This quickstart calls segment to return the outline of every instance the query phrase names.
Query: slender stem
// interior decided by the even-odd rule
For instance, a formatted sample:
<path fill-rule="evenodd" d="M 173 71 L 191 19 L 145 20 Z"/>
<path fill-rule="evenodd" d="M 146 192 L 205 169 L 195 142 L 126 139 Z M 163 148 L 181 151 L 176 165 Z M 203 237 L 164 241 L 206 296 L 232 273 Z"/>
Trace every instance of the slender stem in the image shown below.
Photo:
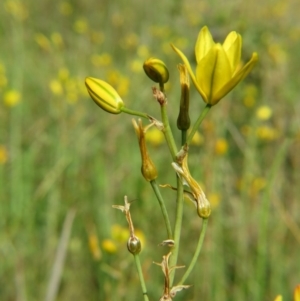
<path fill-rule="evenodd" d="M 187 130 L 182 130 L 181 133 L 181 143 L 182 147 L 186 142 L 187 138 Z"/>
<path fill-rule="evenodd" d="M 171 267 L 176 265 L 179 251 L 180 243 L 180 239 L 182 223 L 183 207 L 183 185 L 181 180 L 177 175 L 177 200 L 176 205 L 177 203 L 176 210 L 175 226 L 174 233 L 174 246 L 172 250 L 172 255 L 170 259 L 170 265 Z M 175 274 L 175 269 L 174 271 L 170 276 L 170 286 L 172 286 Z"/>
<path fill-rule="evenodd" d="M 148 114 L 141 112 L 132 110 L 125 107 L 122 107 L 121 110 L 122 112 L 132 115 L 139 116 L 144 118 L 149 119 L 149 118 Z"/>
<path fill-rule="evenodd" d="M 210 103 L 209 105 L 208 103 L 205 108 L 203 110 L 199 117 L 193 126 L 192 130 L 191 131 L 187 138 L 186 143 L 189 145 L 193 137 L 203 120 L 209 111 L 211 107 Z"/>
<path fill-rule="evenodd" d="M 188 277 L 193 269 L 196 263 L 200 253 L 202 247 L 206 232 L 208 221 L 208 219 L 203 219 L 203 222 L 202 227 L 197 245 L 194 255 L 185 273 L 177 285 L 182 285 Z"/>
<path fill-rule="evenodd" d="M 263 290 L 267 277 L 267 270 L 266 266 L 267 258 L 268 240 L 267 238 L 269 227 L 269 220 L 271 199 L 271 192 L 274 187 L 274 183 L 280 167 L 282 162 L 285 158 L 288 147 L 290 143 L 290 139 L 286 139 L 280 147 L 273 159 L 273 163 L 270 169 L 267 183 L 268 183 L 263 196 L 260 208 L 259 229 L 258 246 L 257 252 L 258 256 L 256 268 L 256 273 L 255 277 L 260 285 L 254 293 L 255 297 L 255 300 L 260 300 L 263 294 Z"/>
<path fill-rule="evenodd" d="M 162 105 L 161 106 L 161 112 L 162 120 L 164 127 L 164 134 L 170 151 L 173 159 L 174 161 L 176 160 L 177 148 L 172 134 L 166 110 L 166 105 L 164 104 Z"/>
<path fill-rule="evenodd" d="M 164 201 L 159 189 L 159 188 L 155 180 L 151 180 L 153 181 L 150 181 L 152 187 L 158 200 L 164 218 L 165 224 L 167 229 L 168 239 L 172 239 L 173 238 L 171 226 L 170 221 L 168 215 L 167 209 L 166 209 Z"/>
<path fill-rule="evenodd" d="M 133 254 L 138 273 L 141 285 L 144 298 L 144 301 L 149 301 L 147 290 L 145 282 L 143 275 L 140 261 L 139 254 Z"/>

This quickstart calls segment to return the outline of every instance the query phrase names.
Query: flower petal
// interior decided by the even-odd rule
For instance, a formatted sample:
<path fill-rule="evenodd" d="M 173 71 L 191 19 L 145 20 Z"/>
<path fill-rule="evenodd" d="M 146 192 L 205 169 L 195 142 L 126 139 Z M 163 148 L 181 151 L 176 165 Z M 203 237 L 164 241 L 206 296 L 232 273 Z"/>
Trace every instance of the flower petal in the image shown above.
<path fill-rule="evenodd" d="M 223 47 L 227 55 L 232 68 L 232 72 L 233 74 L 236 70 L 239 64 L 241 56 L 242 39 L 240 35 L 235 32 L 231 32 L 226 38 L 223 44 Z"/>
<path fill-rule="evenodd" d="M 200 31 L 196 42 L 195 49 L 195 54 L 197 63 L 201 62 L 200 61 L 209 51 L 215 44 L 215 43 L 207 26 L 204 26 Z"/>
<path fill-rule="evenodd" d="M 298 284 L 295 289 L 294 292 L 294 301 L 300 301 L 300 284 Z"/>
<path fill-rule="evenodd" d="M 214 94 L 229 81 L 230 81 L 232 77 L 231 66 L 228 58 L 226 53 L 223 48 L 220 44 L 217 44 L 217 52 L 216 67 L 214 71 L 214 74 L 212 86 L 212 98 L 214 98 Z"/>
<path fill-rule="evenodd" d="M 258 60 L 258 56 L 257 53 L 253 53 L 252 57 L 251 58 L 247 64 L 235 74 L 231 80 L 226 83 L 223 87 L 214 94 L 214 98 L 217 102 L 227 94 L 241 81 L 249 74 Z"/>
<path fill-rule="evenodd" d="M 203 96 L 201 93 L 201 95 L 206 103 L 209 103 L 211 98 L 212 85 L 215 67 L 216 65 L 217 50 L 216 47 L 214 47 L 210 49 L 210 50 L 207 54 L 198 64 L 196 70 L 196 78 L 197 84 L 201 87 L 201 91 L 203 91 Z"/>
<path fill-rule="evenodd" d="M 177 48 L 172 44 L 171 45 L 171 46 L 174 50 L 180 57 L 184 63 L 188 70 L 190 76 L 196 88 L 202 97 L 205 102 L 206 102 L 206 98 L 205 94 L 200 86 L 197 81 L 195 75 L 192 70 L 189 62 L 185 55 Z"/>
<path fill-rule="evenodd" d="M 229 61 L 223 48 L 220 44 L 216 44 L 209 52 L 199 63 L 197 67 L 196 76 L 197 81 L 206 95 L 208 104 L 215 105 L 215 93 L 224 86 L 227 82 L 231 80 L 231 69 Z"/>

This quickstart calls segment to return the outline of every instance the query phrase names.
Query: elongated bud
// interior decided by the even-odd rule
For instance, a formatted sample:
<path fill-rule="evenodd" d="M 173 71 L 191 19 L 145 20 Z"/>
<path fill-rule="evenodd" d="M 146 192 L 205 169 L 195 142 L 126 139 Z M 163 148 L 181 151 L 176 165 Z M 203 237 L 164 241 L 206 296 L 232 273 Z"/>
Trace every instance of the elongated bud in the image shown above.
<path fill-rule="evenodd" d="M 123 100 L 121 98 L 113 87 L 104 81 L 95 78 L 89 77 L 88 76 L 85 80 L 85 84 L 87 88 L 89 94 L 96 104 L 99 106 L 108 113 L 117 114 L 121 113 L 124 106 Z"/>
<path fill-rule="evenodd" d="M 183 130 L 188 130 L 190 126 L 189 107 L 189 95 L 190 85 L 188 71 L 185 65 L 180 64 L 178 67 L 180 74 L 181 94 L 179 115 L 177 121 L 177 125 L 178 129 Z"/>
<path fill-rule="evenodd" d="M 151 181 L 157 178 L 157 172 L 156 168 L 149 155 L 146 147 L 145 134 L 145 130 L 143 127 L 141 119 L 138 120 L 138 124 L 133 118 L 132 122 L 136 132 L 139 142 L 139 146 L 142 160 L 142 164 L 141 171 L 143 176 L 147 181 Z"/>
<path fill-rule="evenodd" d="M 150 58 L 144 62 L 143 67 L 146 74 L 150 79 L 157 83 L 161 84 L 161 85 L 165 83 L 169 80 L 169 72 L 164 62 L 158 59 L 154 58 Z"/>
<path fill-rule="evenodd" d="M 127 245 L 128 251 L 134 255 L 136 255 L 140 253 L 141 251 L 141 243 L 139 238 L 135 236 L 130 236 L 127 242 Z"/>

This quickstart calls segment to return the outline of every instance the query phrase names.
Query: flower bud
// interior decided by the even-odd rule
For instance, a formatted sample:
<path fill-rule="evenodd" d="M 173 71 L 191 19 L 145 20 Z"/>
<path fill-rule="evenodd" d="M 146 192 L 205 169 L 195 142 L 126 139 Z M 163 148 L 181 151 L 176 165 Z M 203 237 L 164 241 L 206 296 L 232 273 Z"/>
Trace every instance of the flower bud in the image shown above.
<path fill-rule="evenodd" d="M 169 72 L 166 66 L 163 61 L 160 60 L 155 58 L 150 58 L 144 62 L 143 67 L 144 70 L 147 76 L 152 80 L 157 83 L 162 84 L 166 83 L 169 79 Z"/>
<path fill-rule="evenodd" d="M 121 113 L 124 106 L 123 100 L 121 98 L 113 87 L 104 81 L 94 78 L 90 77 L 86 77 L 85 84 L 87 88 L 89 94 L 96 104 L 99 106 L 108 113 L 117 114 Z"/>
<path fill-rule="evenodd" d="M 180 74 L 181 94 L 179 115 L 177 121 L 177 126 L 179 130 L 188 130 L 190 126 L 189 107 L 189 93 L 190 85 L 188 71 L 185 65 L 180 64 L 178 67 Z"/>
<path fill-rule="evenodd" d="M 136 255 L 140 253 L 141 251 L 141 244 L 140 239 L 135 236 L 130 236 L 128 240 L 127 245 L 128 251 L 134 255 Z"/>

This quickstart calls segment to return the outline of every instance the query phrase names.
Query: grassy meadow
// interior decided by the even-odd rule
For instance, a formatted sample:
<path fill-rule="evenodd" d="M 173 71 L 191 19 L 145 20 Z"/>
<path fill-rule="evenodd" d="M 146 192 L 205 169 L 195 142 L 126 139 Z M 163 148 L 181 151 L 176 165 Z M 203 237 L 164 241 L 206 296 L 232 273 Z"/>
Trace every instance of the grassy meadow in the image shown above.
<path fill-rule="evenodd" d="M 157 246 L 166 236 L 160 210 L 150 185 L 141 176 L 138 143 L 129 114 L 111 115 L 99 109 L 88 95 L 84 83 L 87 76 L 100 78 L 110 83 L 119 93 L 127 107 L 148 113 L 160 119 L 159 108 L 152 95 L 153 82 L 143 73 L 142 63 L 151 56 L 161 58 L 169 68 L 170 80 L 166 87 L 170 124 L 179 146 L 181 137 L 176 125 L 180 96 L 179 74 L 176 65 L 182 62 L 170 46 L 171 42 L 182 50 L 195 67 L 194 45 L 201 26 L 207 25 L 216 41 L 222 42 L 229 32 L 235 30 L 243 36 L 242 60 L 247 61 L 255 50 L 259 55 L 259 62 L 249 76 L 208 113 L 191 147 L 189 158 L 191 172 L 204 189 L 213 209 L 203 247 L 196 268 L 186 283 L 194 286 L 177 294 L 175 301 L 219 300 L 254 301 L 273 301 L 278 294 L 282 294 L 284 301 L 293 300 L 293 290 L 300 281 L 300 10 L 300 2 L 296 0 L 237 1 L 197 0 L 161 1 L 139 0 L 99 1 L 93 0 L 39 1 L 3 0 L 0 4 L 0 301 L 63 301 L 76 300 L 103 301 L 142 300 L 141 289 L 132 257 L 126 247 L 128 232 L 124 215 L 112 208 L 112 204 L 123 204 L 124 194 L 133 201 L 131 211 L 135 226 L 143 244 L 141 260 L 150 300 L 159 300 L 163 290 L 164 279 L 161 269 L 152 262 L 160 262 L 167 249 Z M 182 236 L 178 265 L 188 264 L 192 256 L 202 223 L 190 202 L 185 202 Z M 177 185 L 167 147 L 158 132 L 150 131 L 147 137 L 149 152 L 159 172 L 158 183 Z M 194 122 L 205 105 L 191 83 L 190 117 Z M 173 224 L 175 212 L 175 192 L 165 188 L 162 192 Z"/>

